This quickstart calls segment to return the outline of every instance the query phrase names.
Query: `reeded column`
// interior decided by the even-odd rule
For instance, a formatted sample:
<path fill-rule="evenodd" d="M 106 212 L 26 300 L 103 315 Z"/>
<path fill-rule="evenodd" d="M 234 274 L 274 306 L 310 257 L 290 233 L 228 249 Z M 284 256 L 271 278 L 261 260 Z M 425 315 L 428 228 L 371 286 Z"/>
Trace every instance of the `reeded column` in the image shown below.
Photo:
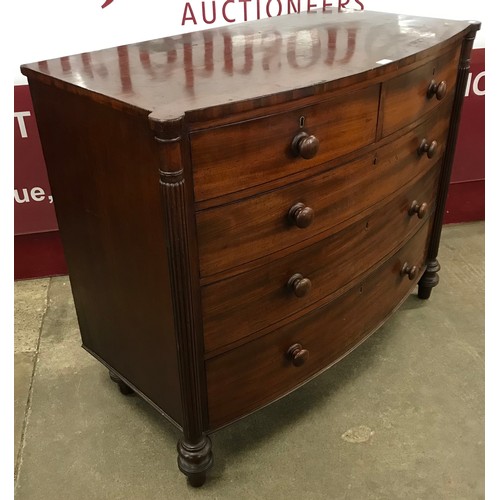
<path fill-rule="evenodd" d="M 457 140 L 462 107 L 468 76 L 470 69 L 470 56 L 474 40 L 477 32 L 480 28 L 480 23 L 476 22 L 471 26 L 471 30 L 464 39 L 460 56 L 456 90 L 447 141 L 446 151 L 444 156 L 438 195 L 436 202 L 436 209 L 434 223 L 430 240 L 428 253 L 426 270 L 419 282 L 418 293 L 419 298 L 424 299 L 429 299 L 433 287 L 437 286 L 439 279 L 438 271 L 440 270 L 440 265 L 437 259 L 440 239 L 453 162 L 455 148 Z"/>
<path fill-rule="evenodd" d="M 183 137 L 183 116 L 174 120 L 162 121 L 149 119 L 160 149 L 160 187 L 163 204 L 174 317 L 175 333 L 177 342 L 183 418 L 183 436 L 177 444 L 179 469 L 186 475 L 191 486 L 200 486 L 205 482 L 206 472 L 212 465 L 213 461 L 210 438 L 204 434 L 204 414 L 206 394 L 204 379 L 203 347 L 200 323 L 199 287 L 197 275 L 197 254 L 194 215 L 190 177 L 186 178 L 185 166 L 190 164 L 185 160 Z"/>

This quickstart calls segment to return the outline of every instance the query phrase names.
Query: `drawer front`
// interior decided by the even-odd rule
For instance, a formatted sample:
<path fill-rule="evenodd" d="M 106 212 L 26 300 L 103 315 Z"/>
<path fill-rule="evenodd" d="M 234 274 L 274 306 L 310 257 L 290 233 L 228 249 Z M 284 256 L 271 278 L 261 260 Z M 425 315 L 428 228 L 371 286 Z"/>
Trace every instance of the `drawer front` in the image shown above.
<path fill-rule="evenodd" d="M 460 47 L 453 50 L 422 66 L 389 81 L 383 84 L 382 99 L 383 137 L 389 135 L 402 127 L 411 123 L 431 110 L 442 105 L 445 101 L 452 100 L 455 90 Z M 435 85 L 432 90 L 429 89 L 433 81 Z"/>
<path fill-rule="evenodd" d="M 392 143 L 360 159 L 305 180 L 265 194 L 238 202 L 197 212 L 198 243 L 200 250 L 200 271 L 203 278 L 299 244 L 306 247 L 306 240 L 333 228 L 337 225 L 390 197 L 413 178 L 425 174 L 439 159 L 445 148 L 449 115 L 444 112 Z M 300 203 L 314 211 L 314 218 L 309 226 L 300 229 L 288 215 L 292 207 Z M 418 155 L 417 150 L 424 137 L 430 143 L 435 140 L 437 144 L 431 159 L 427 154 Z"/>
<path fill-rule="evenodd" d="M 221 355 L 206 361 L 209 419 L 209 429 L 215 429 L 234 420 L 270 402 L 293 389 L 347 353 L 384 321 L 416 284 L 416 280 L 424 268 L 430 225 L 429 220 L 402 249 L 367 278 L 336 300 L 271 333 Z M 294 366 L 290 358 L 290 348 L 298 344 L 308 352 L 309 358 L 300 366 Z M 412 281 L 400 272 L 406 262 L 419 268 L 418 276 Z M 302 353 L 295 350 L 298 365 Z"/>
<path fill-rule="evenodd" d="M 386 204 L 343 230 L 302 250 L 258 268 L 212 284 L 202 288 L 202 303 L 204 322 L 205 351 L 210 352 L 236 341 L 309 307 L 319 300 L 340 289 L 369 269 L 400 245 L 408 236 L 422 225 L 433 211 L 440 171 L 436 168 L 430 170 L 425 176 L 403 190 Z M 418 205 L 410 212 L 414 200 Z"/>
<path fill-rule="evenodd" d="M 235 192 L 298 172 L 348 153 L 373 142 L 375 138 L 379 93 L 379 85 L 333 98 L 333 99 L 285 113 L 192 133 L 191 139 L 195 200 L 200 201 Z M 319 143 L 296 141 L 296 150 L 308 155 L 318 146 L 317 152 L 311 159 L 304 158 L 292 148 L 293 141 L 301 132 L 305 133 L 304 140 L 313 135 Z"/>

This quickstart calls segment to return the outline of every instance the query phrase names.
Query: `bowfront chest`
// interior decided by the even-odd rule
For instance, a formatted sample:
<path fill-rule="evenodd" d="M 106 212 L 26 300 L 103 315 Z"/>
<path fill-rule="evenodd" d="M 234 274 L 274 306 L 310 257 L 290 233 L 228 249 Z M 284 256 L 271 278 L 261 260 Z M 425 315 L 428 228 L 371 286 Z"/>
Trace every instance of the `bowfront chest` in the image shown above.
<path fill-rule="evenodd" d="M 202 485 L 213 460 L 209 434 L 294 390 L 353 350 L 390 316 L 418 284 L 418 297 L 426 300 L 438 282 L 438 247 L 472 45 L 479 24 L 362 11 L 296 14 L 23 65 L 22 72 L 28 77 L 68 266 L 84 348 L 105 365 L 123 393 L 136 392 L 184 432 L 178 446 L 178 465 L 192 485 Z"/>

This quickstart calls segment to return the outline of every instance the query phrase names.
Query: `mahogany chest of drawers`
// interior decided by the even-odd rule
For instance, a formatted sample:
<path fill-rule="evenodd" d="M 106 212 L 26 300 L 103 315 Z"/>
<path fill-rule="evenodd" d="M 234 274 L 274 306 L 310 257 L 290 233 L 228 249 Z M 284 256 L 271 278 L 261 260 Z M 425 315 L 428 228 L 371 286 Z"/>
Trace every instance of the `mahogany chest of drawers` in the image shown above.
<path fill-rule="evenodd" d="M 178 446 L 178 464 L 192 485 L 201 485 L 213 461 L 209 434 L 290 392 L 349 353 L 381 325 L 417 285 L 420 298 L 427 299 L 438 280 L 438 246 L 472 44 L 480 24 L 368 12 L 319 12 L 279 17 L 24 65 L 21 71 L 28 77 L 68 266 L 84 348 L 106 365 L 123 393 L 135 391 L 184 432 Z"/>

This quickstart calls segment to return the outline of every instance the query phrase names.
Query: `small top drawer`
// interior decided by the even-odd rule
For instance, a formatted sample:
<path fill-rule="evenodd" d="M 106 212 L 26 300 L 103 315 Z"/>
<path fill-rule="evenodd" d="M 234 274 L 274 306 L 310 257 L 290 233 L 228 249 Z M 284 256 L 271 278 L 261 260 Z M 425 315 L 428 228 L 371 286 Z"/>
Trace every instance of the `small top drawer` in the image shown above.
<path fill-rule="evenodd" d="M 195 199 L 201 201 L 238 191 L 289 175 L 341 156 L 373 142 L 375 138 L 379 92 L 379 85 L 340 95 L 328 100 L 284 113 L 190 133 Z"/>
<path fill-rule="evenodd" d="M 382 135 L 386 136 L 411 123 L 437 106 L 447 98 L 454 95 L 457 75 L 457 70 L 460 47 L 459 47 L 413 70 L 403 74 L 383 84 L 382 112 L 383 126 Z"/>

